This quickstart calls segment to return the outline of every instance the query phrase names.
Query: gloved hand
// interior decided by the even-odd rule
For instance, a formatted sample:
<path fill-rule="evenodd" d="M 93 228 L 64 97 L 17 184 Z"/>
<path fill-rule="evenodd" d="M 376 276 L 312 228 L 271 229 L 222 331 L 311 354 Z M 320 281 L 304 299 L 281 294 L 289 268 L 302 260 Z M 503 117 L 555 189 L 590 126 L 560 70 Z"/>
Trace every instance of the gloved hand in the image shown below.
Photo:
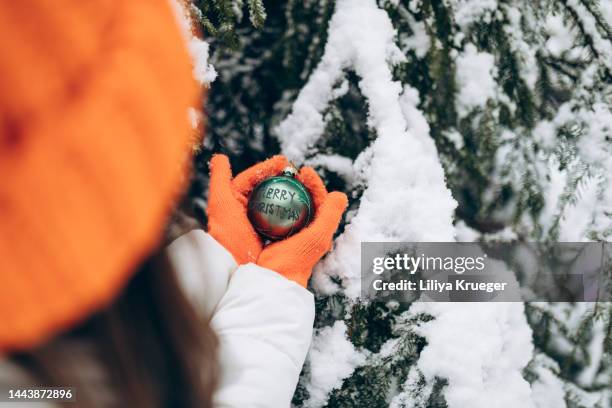
<path fill-rule="evenodd" d="M 232 174 L 228 156 L 218 154 L 213 156 L 210 162 L 210 179 L 209 198 L 207 211 L 208 217 L 208 232 L 231 253 L 238 264 L 243 264 L 256 261 L 262 250 L 262 240 L 253 228 L 247 216 L 247 209 L 248 195 L 255 186 L 264 179 L 279 174 L 289 164 L 284 156 L 276 156 L 255 165 L 240 173 L 232 181 Z"/>
<path fill-rule="evenodd" d="M 342 214 L 346 208 L 348 203 L 346 195 L 340 192 L 334 192 L 328 193 L 322 181 L 315 171 L 309 167 L 303 167 L 296 177 L 304 184 L 311 194 L 315 208 L 315 215 L 309 225 L 299 232 L 283 240 L 270 244 L 263 249 L 257 261 L 257 265 L 273 270 L 305 287 L 310 277 L 314 266 L 331 248 L 333 235 L 338 227 Z"/>

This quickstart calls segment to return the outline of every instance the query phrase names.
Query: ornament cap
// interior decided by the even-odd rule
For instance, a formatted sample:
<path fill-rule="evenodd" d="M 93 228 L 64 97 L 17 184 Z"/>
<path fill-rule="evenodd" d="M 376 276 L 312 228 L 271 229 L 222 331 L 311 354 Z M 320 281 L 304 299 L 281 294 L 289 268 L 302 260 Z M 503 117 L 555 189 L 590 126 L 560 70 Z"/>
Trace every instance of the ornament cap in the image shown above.
<path fill-rule="evenodd" d="M 290 165 L 284 168 L 282 172 L 282 175 L 290 177 L 294 177 L 297 175 L 298 171 L 296 167 L 291 163 L 290 164 Z"/>

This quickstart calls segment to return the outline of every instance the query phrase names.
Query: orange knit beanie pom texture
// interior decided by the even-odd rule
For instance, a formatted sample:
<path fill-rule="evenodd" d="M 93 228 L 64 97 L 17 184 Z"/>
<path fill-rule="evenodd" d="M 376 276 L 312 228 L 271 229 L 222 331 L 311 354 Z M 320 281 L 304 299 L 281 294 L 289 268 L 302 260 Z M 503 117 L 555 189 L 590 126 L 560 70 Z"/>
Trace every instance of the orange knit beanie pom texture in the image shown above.
<path fill-rule="evenodd" d="M 138 265 L 157 245 L 168 214 L 187 177 L 190 134 L 187 110 L 200 96 L 191 75 L 191 64 L 173 12 L 167 0 L 33 0 L 0 2 L 0 353 L 33 346 L 81 321 L 113 299 Z"/>

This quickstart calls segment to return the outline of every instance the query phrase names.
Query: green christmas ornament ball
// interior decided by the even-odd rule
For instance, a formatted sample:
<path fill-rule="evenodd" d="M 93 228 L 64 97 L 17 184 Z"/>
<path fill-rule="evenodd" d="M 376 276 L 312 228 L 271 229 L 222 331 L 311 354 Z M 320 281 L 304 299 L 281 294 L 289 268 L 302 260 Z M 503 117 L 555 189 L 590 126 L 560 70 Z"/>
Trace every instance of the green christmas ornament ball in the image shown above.
<path fill-rule="evenodd" d="M 296 172 L 295 167 L 287 167 L 281 175 L 267 178 L 255 187 L 249 198 L 247 212 L 249 220 L 257 232 L 264 237 L 271 240 L 280 240 L 297 232 L 309 223 L 314 213 L 311 196 L 303 184 L 295 178 Z"/>

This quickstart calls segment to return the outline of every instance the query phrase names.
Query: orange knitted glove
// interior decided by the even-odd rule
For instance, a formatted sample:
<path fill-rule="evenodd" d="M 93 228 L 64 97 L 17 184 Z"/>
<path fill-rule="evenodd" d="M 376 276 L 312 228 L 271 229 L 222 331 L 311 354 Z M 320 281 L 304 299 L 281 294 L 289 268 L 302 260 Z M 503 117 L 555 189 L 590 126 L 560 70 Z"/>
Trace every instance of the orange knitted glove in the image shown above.
<path fill-rule="evenodd" d="M 283 240 L 271 244 L 265 247 L 259 256 L 257 264 L 263 267 L 273 270 L 305 287 L 310 277 L 314 266 L 331 248 L 333 235 L 338 227 L 342 214 L 347 206 L 347 198 L 345 194 L 340 192 L 334 192 L 328 193 L 322 181 L 315 171 L 309 167 L 305 167 L 300 170 L 297 177 L 307 188 L 311 194 L 315 208 L 315 215 L 310 224 L 301 231 Z"/>
<path fill-rule="evenodd" d="M 260 182 L 267 177 L 278 175 L 289 164 L 284 156 L 276 156 L 255 165 L 242 172 L 232 180 L 232 173 L 228 157 L 222 154 L 218 154 L 213 156 L 210 162 L 210 179 L 209 198 L 207 211 L 208 217 L 208 232 L 231 253 L 238 264 L 243 264 L 256 261 L 262 250 L 262 240 L 253 228 L 247 217 L 247 204 L 249 192 Z"/>

